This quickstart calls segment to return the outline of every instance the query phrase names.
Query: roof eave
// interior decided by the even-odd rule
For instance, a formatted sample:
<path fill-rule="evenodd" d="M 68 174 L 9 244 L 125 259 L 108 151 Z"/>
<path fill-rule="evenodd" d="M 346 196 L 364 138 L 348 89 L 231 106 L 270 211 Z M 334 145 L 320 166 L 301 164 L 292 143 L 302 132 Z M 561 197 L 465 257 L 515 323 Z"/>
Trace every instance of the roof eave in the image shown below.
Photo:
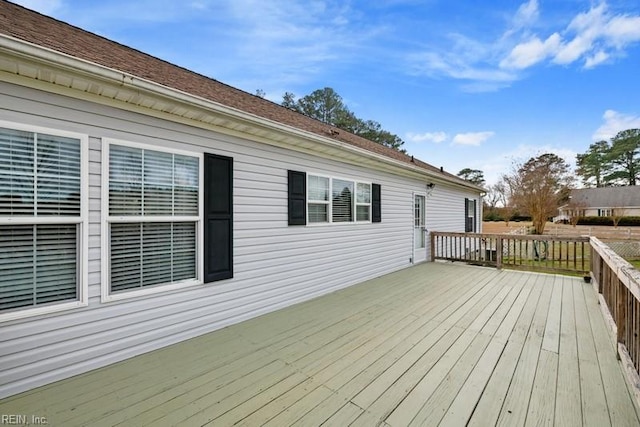
<path fill-rule="evenodd" d="M 392 173 L 419 179 L 426 179 L 439 183 L 447 183 L 481 193 L 485 190 L 475 185 L 454 180 L 444 175 L 343 142 L 271 120 L 129 74 L 6 35 L 1 34 L 0 39 L 0 71 L 5 73 L 2 80 L 60 93 L 82 99 L 89 99 L 102 103 L 164 118 L 237 136 L 249 133 L 261 142 L 314 153 L 330 158 L 338 157 L 343 161 L 363 165 L 363 160 L 369 166 Z"/>

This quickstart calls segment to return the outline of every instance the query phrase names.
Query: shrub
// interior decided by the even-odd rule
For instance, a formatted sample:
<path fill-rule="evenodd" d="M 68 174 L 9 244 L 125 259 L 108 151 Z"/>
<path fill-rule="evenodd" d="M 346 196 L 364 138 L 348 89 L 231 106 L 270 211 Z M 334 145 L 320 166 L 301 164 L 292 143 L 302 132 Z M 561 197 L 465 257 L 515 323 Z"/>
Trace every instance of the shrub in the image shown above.
<path fill-rule="evenodd" d="M 577 223 L 578 225 L 599 226 L 612 226 L 614 225 L 612 217 L 581 217 Z M 640 226 L 640 217 L 636 216 L 628 216 L 620 219 L 618 226 L 631 227 Z"/>
<path fill-rule="evenodd" d="M 503 218 L 496 212 L 490 212 L 485 214 L 483 220 L 486 221 L 503 221 Z"/>

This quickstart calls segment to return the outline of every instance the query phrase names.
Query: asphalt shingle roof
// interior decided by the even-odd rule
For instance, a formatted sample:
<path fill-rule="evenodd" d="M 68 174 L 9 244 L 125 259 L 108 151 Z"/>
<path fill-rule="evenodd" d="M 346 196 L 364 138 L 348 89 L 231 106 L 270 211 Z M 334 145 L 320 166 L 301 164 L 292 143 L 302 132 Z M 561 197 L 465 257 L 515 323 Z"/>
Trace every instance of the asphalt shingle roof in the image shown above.
<path fill-rule="evenodd" d="M 610 187 L 596 188 L 576 189 L 571 191 L 572 202 L 581 205 L 585 207 L 602 208 L 629 207 L 636 207 L 640 206 L 640 186 L 624 186 L 622 187 Z"/>

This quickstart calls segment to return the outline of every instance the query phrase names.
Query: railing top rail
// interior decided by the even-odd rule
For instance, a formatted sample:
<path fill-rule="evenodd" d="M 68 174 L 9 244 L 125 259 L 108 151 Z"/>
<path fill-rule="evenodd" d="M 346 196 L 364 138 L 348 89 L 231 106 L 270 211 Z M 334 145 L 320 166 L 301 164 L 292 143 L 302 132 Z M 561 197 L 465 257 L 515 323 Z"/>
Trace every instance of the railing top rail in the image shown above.
<path fill-rule="evenodd" d="M 434 236 L 467 237 L 490 238 L 497 238 L 513 240 L 545 241 L 579 242 L 589 242 L 589 236 L 562 236 L 540 235 L 523 235 L 501 234 L 468 233 L 452 232 L 442 232 L 434 231 L 430 233 Z"/>
<path fill-rule="evenodd" d="M 591 237 L 591 243 L 592 251 L 598 254 L 602 260 L 606 263 L 624 285 L 634 296 L 638 300 L 640 300 L 640 272 L 628 262 L 617 254 L 607 245 L 595 237 Z"/>

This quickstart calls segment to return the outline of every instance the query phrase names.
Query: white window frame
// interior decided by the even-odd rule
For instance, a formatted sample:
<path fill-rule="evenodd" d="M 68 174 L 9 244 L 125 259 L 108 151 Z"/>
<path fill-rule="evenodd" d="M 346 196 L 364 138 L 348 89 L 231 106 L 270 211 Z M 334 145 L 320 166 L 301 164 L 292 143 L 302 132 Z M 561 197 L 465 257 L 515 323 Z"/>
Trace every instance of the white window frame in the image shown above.
<path fill-rule="evenodd" d="M 355 188 L 354 207 L 355 205 L 354 212 L 354 221 L 360 223 L 364 223 L 371 222 L 372 216 L 372 183 L 366 183 L 361 181 L 359 182 L 355 182 Z M 358 187 L 359 183 L 361 185 L 369 185 L 369 203 L 363 202 L 357 202 Z M 369 214 L 367 220 L 357 220 L 357 210 L 358 206 L 368 206 L 369 208 L 368 210 Z"/>
<path fill-rule="evenodd" d="M 204 156 L 202 152 L 189 151 L 111 138 L 102 138 L 102 175 L 101 184 L 102 188 L 101 209 L 101 241 L 102 259 L 101 302 L 106 303 L 146 296 L 177 290 L 182 290 L 194 286 L 203 285 L 204 269 L 204 256 L 203 252 L 204 242 L 203 224 L 204 182 L 203 178 Z M 187 156 L 198 158 L 199 169 L 198 174 L 198 214 L 197 218 L 190 216 L 177 216 L 145 215 L 135 216 L 109 215 L 109 151 L 112 144 L 126 147 Z M 110 241 L 109 224 L 114 223 L 172 222 L 196 222 L 196 278 L 177 281 L 171 283 L 154 285 L 147 288 L 111 293 L 110 273 Z"/>
<path fill-rule="evenodd" d="M 88 135 L 50 128 L 0 120 L 0 127 L 23 131 L 77 139 L 80 141 L 80 217 L 58 217 L 50 215 L 40 217 L 34 216 L 0 216 L 0 225 L 29 225 L 52 224 L 78 224 L 78 240 L 76 249 L 78 262 L 78 268 L 77 299 L 73 301 L 49 304 L 50 305 L 21 308 L 0 314 L 0 322 L 9 321 L 75 309 L 88 306 L 88 241 L 89 237 L 88 210 L 89 162 Z"/>
<path fill-rule="evenodd" d="M 372 223 L 372 209 L 373 183 L 368 181 L 354 179 L 311 172 L 306 172 L 306 225 L 311 226 L 341 225 L 365 224 Z M 333 221 L 333 180 L 349 181 L 353 183 L 354 187 L 352 198 L 352 203 L 353 221 Z M 329 198 L 328 202 L 311 200 L 309 198 L 309 180 L 310 176 L 329 179 Z M 328 211 L 328 221 L 324 222 L 309 222 L 309 204 L 326 204 Z M 370 203 L 357 203 L 357 188 L 358 184 L 364 184 L 369 186 L 370 196 Z M 357 206 L 369 206 L 369 216 L 368 220 L 357 220 Z"/>

